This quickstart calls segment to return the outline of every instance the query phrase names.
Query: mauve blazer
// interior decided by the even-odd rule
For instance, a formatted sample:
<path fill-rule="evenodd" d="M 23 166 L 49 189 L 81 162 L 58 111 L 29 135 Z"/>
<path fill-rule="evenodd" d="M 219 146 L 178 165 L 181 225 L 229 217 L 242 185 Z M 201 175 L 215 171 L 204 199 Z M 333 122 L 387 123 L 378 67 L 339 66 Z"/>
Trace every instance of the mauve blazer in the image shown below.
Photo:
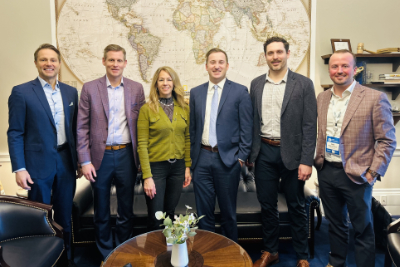
<path fill-rule="evenodd" d="M 91 161 L 96 170 L 99 169 L 104 155 L 108 133 L 109 104 L 106 80 L 106 75 L 100 78 L 84 84 L 81 93 L 78 111 L 77 126 L 77 151 L 79 163 Z M 140 108 L 145 102 L 143 87 L 141 84 L 124 77 L 124 90 L 125 110 L 133 148 L 133 152 L 136 166 L 139 167 L 139 159 L 137 153 L 137 121 Z"/>

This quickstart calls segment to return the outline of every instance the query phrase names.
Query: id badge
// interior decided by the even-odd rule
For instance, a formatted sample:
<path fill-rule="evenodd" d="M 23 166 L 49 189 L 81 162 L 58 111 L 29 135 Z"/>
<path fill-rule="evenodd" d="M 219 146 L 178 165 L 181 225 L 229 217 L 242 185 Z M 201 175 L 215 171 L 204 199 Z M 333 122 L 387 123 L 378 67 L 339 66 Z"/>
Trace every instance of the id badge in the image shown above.
<path fill-rule="evenodd" d="M 329 136 L 327 136 L 326 147 L 326 152 L 332 154 L 339 156 L 340 155 L 339 146 L 340 138 Z"/>

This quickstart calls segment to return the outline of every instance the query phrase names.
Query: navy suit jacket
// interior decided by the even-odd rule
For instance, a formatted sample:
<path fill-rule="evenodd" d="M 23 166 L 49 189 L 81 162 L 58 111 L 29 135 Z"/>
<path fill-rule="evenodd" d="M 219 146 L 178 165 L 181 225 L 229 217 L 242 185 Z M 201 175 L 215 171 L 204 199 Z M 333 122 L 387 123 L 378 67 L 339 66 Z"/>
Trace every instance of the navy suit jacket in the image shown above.
<path fill-rule="evenodd" d="M 237 162 L 239 158 L 246 161 L 250 153 L 252 142 L 253 109 L 248 89 L 244 86 L 231 81 L 227 79 L 223 89 L 219 104 L 216 124 L 217 140 L 219 153 L 224 164 L 229 168 L 233 166 Z M 191 149 L 192 169 L 195 168 L 200 153 L 202 137 L 204 126 L 207 95 L 208 87 L 209 83 L 207 82 L 190 90 L 190 129 Z"/>
<path fill-rule="evenodd" d="M 9 151 L 13 171 L 23 168 L 26 168 L 32 178 L 43 179 L 49 176 L 56 168 L 57 136 L 55 123 L 47 100 L 44 91 L 38 78 L 34 80 L 14 87 L 8 101 L 9 109 L 9 127 L 7 132 Z M 77 166 L 76 145 L 76 125 L 78 102 L 78 95 L 76 89 L 63 83 L 59 82 L 65 117 L 65 125 L 66 137 L 72 157 L 73 166 L 64 166 L 67 168 L 74 168 L 75 171 Z"/>

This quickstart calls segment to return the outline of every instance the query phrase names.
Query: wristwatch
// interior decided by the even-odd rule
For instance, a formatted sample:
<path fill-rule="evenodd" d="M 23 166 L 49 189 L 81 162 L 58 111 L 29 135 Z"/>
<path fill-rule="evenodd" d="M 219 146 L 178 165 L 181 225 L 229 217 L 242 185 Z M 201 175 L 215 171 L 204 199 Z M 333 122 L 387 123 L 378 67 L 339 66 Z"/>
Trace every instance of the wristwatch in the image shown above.
<path fill-rule="evenodd" d="M 373 178 L 378 178 L 379 174 L 376 172 L 370 169 L 368 169 L 367 172 L 370 173 Z"/>

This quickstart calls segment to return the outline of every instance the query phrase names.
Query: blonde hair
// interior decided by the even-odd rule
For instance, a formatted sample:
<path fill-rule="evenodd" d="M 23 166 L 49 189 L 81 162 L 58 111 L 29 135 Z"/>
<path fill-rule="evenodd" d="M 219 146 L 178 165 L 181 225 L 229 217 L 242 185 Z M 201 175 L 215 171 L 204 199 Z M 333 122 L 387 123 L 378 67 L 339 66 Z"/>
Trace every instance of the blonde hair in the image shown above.
<path fill-rule="evenodd" d="M 109 44 L 109 45 L 105 47 L 103 54 L 103 57 L 105 61 L 107 58 L 107 53 L 111 51 L 113 51 L 117 52 L 122 51 L 124 55 L 124 60 L 126 60 L 126 50 L 122 47 L 116 44 Z"/>
<path fill-rule="evenodd" d="M 167 66 L 164 66 L 157 69 L 153 77 L 150 88 L 150 92 L 148 102 L 150 108 L 153 112 L 158 113 L 159 111 L 159 99 L 160 99 L 158 90 L 157 86 L 157 82 L 159 77 L 160 72 L 163 71 L 167 72 L 171 77 L 173 82 L 173 86 L 172 95 L 181 107 L 187 111 L 187 109 L 188 105 L 186 103 L 184 99 L 184 90 L 180 82 L 180 80 L 177 74 L 172 68 Z"/>

